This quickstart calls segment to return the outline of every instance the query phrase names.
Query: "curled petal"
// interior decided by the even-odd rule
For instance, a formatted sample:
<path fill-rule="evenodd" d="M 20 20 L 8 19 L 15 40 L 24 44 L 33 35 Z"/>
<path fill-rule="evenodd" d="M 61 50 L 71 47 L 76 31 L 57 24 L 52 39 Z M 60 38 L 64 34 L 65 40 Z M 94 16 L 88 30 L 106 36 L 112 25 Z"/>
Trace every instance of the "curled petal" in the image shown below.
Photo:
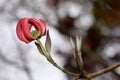
<path fill-rule="evenodd" d="M 41 25 L 42 31 L 42 35 L 45 35 L 46 33 L 46 26 L 45 22 L 41 19 L 39 19 L 39 24 Z"/>
<path fill-rule="evenodd" d="M 40 25 L 36 19 L 30 18 L 29 20 L 29 24 L 31 24 L 38 30 L 38 34 L 40 38 L 42 35 L 42 29 Z"/>
<path fill-rule="evenodd" d="M 29 43 L 29 42 L 25 37 L 23 33 L 23 31 L 21 27 L 21 23 L 20 25 L 21 21 L 22 20 L 20 20 L 17 25 L 17 26 L 16 30 L 17 36 L 20 40 L 26 42 L 24 43 Z"/>
<path fill-rule="evenodd" d="M 34 40 L 35 38 L 32 37 L 30 33 L 30 31 L 31 27 L 29 26 L 28 21 L 29 18 L 23 18 L 21 22 L 21 27 L 23 31 L 23 33 L 27 40 L 30 41 Z"/>

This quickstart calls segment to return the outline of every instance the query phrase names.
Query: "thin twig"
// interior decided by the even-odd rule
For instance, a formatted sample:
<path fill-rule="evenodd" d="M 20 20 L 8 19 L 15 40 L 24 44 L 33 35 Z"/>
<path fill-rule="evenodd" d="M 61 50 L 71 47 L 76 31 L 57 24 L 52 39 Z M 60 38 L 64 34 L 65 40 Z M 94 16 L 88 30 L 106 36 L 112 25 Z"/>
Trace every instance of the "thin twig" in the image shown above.
<path fill-rule="evenodd" d="M 106 73 L 111 71 L 120 66 L 120 62 L 117 63 L 109 67 L 99 71 L 91 74 L 89 74 L 86 76 L 88 79 L 93 78 Z"/>

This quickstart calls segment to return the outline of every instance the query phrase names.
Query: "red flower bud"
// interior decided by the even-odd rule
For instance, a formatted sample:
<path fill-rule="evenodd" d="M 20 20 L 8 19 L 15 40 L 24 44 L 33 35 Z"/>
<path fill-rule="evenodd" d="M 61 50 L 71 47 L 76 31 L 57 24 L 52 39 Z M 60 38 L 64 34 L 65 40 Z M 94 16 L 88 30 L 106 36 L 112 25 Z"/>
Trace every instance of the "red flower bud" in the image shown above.
<path fill-rule="evenodd" d="M 26 43 L 28 43 L 36 39 L 40 38 L 40 37 L 45 35 L 46 33 L 46 25 L 44 21 L 40 19 L 38 20 L 34 18 L 23 18 L 19 20 L 17 24 L 16 30 L 17 36 L 20 40 Z M 35 37 L 34 37 L 30 34 L 32 26 L 33 27 L 38 31 L 38 34 L 37 35 L 39 36 Z"/>

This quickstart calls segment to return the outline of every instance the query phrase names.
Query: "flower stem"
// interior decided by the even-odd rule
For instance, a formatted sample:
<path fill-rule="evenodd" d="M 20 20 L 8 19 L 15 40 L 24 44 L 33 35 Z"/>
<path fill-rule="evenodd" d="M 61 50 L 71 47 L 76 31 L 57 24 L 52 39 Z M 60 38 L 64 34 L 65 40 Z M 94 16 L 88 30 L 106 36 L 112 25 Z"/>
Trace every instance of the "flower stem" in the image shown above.
<path fill-rule="evenodd" d="M 52 65 L 53 63 L 53 67 L 54 66 L 60 70 L 67 74 L 75 77 L 79 77 L 79 74 L 68 71 L 61 67 L 57 65 L 49 53 L 46 51 L 41 42 L 38 38 L 37 40 L 36 40 L 39 45 L 40 48 L 41 46 L 41 49 L 43 53 L 43 54 Z"/>
<path fill-rule="evenodd" d="M 79 77 L 79 74 L 71 72 L 68 71 L 61 67 L 56 64 L 54 64 L 54 66 L 62 71 L 63 71 L 63 72 L 75 77 Z"/>

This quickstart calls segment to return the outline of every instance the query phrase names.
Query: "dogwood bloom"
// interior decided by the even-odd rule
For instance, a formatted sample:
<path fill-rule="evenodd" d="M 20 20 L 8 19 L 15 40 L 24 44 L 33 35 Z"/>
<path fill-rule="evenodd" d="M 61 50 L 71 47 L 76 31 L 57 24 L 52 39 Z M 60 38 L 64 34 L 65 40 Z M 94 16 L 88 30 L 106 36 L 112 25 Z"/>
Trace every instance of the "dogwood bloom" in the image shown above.
<path fill-rule="evenodd" d="M 45 22 L 41 19 L 29 18 L 23 18 L 19 20 L 17 24 L 16 29 L 17 37 L 22 41 L 26 43 L 28 43 L 39 38 L 41 38 L 42 35 L 43 37 L 46 33 L 46 26 Z M 35 30 L 32 31 L 32 27 L 36 28 L 35 29 Z"/>

